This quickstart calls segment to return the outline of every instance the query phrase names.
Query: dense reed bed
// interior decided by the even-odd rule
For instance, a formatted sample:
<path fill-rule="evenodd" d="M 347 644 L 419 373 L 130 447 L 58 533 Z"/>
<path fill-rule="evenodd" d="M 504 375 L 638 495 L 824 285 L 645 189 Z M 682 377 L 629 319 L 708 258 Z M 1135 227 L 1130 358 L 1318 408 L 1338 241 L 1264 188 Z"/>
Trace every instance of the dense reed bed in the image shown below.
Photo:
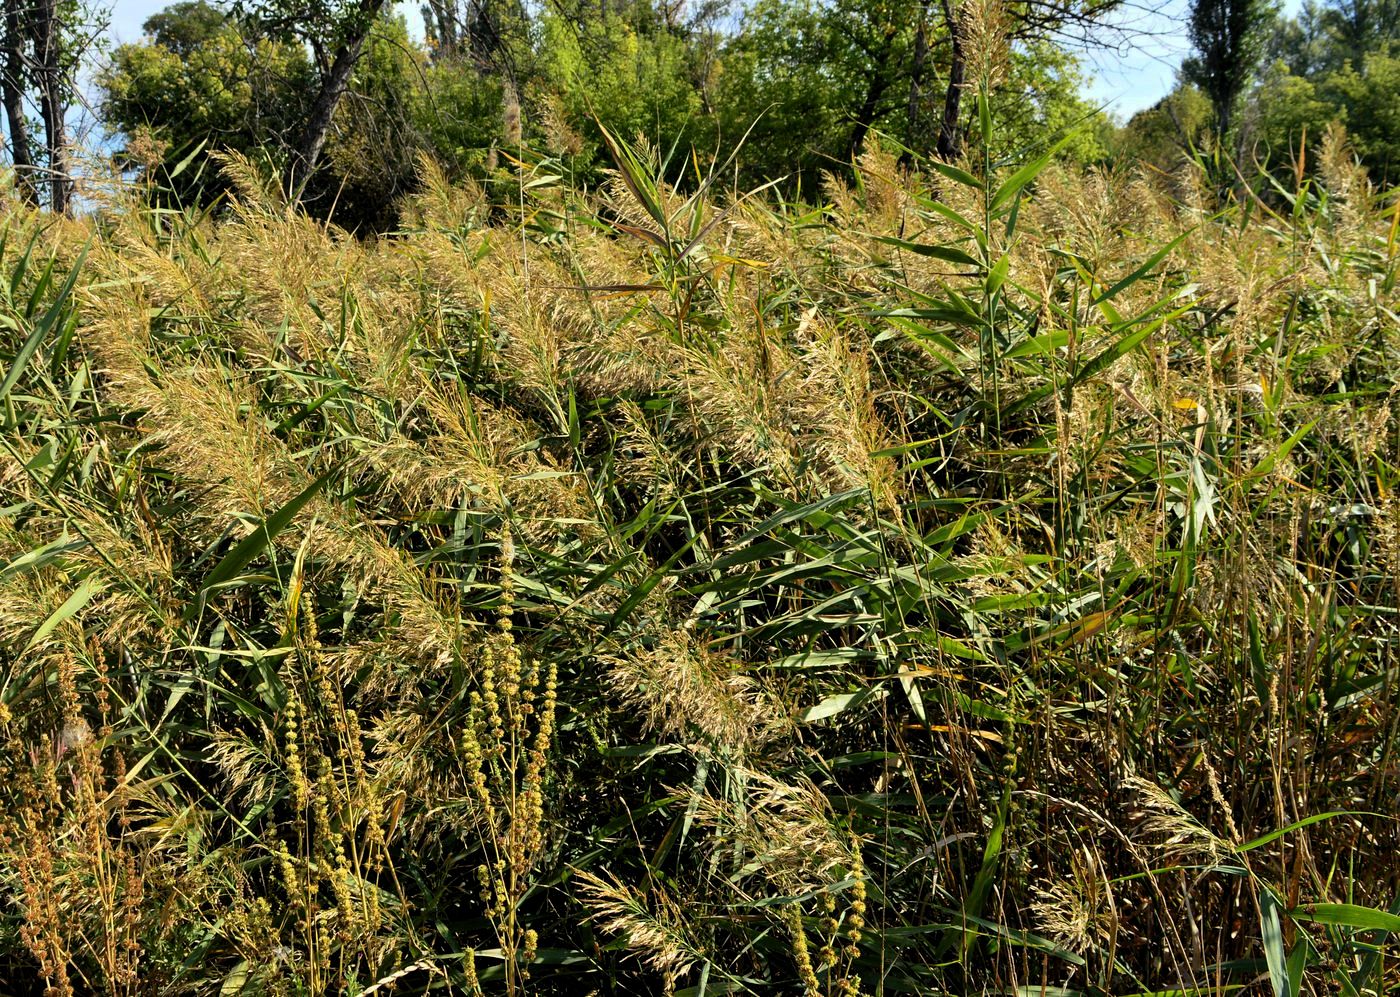
<path fill-rule="evenodd" d="M 145 191 L 121 188 L 76 222 L 5 203 L 0 227 L 0 401 L 0 991 L 21 994 L 631 993 L 894 994 L 1378 993 L 1400 986 L 1388 940 L 1400 926 L 1396 655 L 1400 584 L 1396 201 L 1371 188 L 1335 132 L 1314 179 L 1215 185 L 1190 164 L 1174 176 L 1061 170 L 1044 149 L 1005 165 L 982 157 L 908 173 L 872 152 L 814 208 L 728 192 L 642 147 L 613 143 L 614 179 L 603 191 L 566 190 L 546 159 L 519 161 L 488 188 L 449 185 L 430 167 L 397 235 L 361 242 L 289 209 L 246 161 L 225 163 L 237 193 L 220 213 L 151 208 Z"/>

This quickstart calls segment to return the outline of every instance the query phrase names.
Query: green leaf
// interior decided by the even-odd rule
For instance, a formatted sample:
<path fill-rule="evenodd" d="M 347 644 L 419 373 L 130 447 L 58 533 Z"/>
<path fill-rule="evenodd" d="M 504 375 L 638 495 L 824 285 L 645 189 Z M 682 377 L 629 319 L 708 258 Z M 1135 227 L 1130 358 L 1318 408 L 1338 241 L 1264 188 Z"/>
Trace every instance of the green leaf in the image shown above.
<path fill-rule="evenodd" d="M 1009 253 L 1004 253 L 992 267 L 987 276 L 985 284 L 985 292 L 988 297 L 994 296 L 1000 289 L 1007 278 L 1009 271 L 1010 257 Z"/>
<path fill-rule="evenodd" d="M 992 197 L 989 210 L 994 212 L 1011 198 L 1038 175 L 1060 150 L 1066 146 L 1073 136 L 1073 133 L 1065 136 L 1038 158 L 1023 166 L 1004 182 Z"/>
<path fill-rule="evenodd" d="M 981 248 L 985 250 L 986 240 L 985 235 L 977 225 L 949 206 L 938 201 L 920 198 L 919 203 L 929 210 L 971 233 Z"/>
<path fill-rule="evenodd" d="M 1306 968 L 1309 945 L 1309 941 L 1305 934 L 1299 933 L 1287 963 L 1287 977 L 1289 989 L 1289 997 L 1298 997 L 1304 972 Z"/>
<path fill-rule="evenodd" d="M 1295 822 L 1236 847 L 1235 852 L 1242 853 L 1249 851 L 1271 842 L 1293 831 L 1339 816 L 1365 816 L 1371 814 L 1342 810 L 1338 810 L 1313 815 Z"/>
<path fill-rule="evenodd" d="M 662 565 L 650 573 L 644 581 L 635 587 L 629 595 L 610 616 L 603 628 L 604 635 L 611 634 L 627 617 L 651 592 L 664 579 L 670 576 L 671 570 L 677 562 L 698 544 L 704 535 L 697 533 L 672 553 Z"/>
<path fill-rule="evenodd" d="M 26 369 L 42 341 L 48 334 L 56 322 L 79 276 L 91 243 L 85 244 L 54 301 L 21 346 L 0 387 L 0 402 L 6 398 Z"/>
<path fill-rule="evenodd" d="M 219 993 L 221 997 L 234 997 L 242 993 L 250 977 L 250 963 L 246 960 L 240 960 L 228 973 L 222 982 Z"/>
<path fill-rule="evenodd" d="M 1383 949 L 1379 943 L 1387 936 L 1380 936 L 1372 940 L 1376 943 L 1375 949 L 1364 956 L 1356 972 L 1352 975 L 1350 982 L 1353 990 L 1359 992 L 1366 986 L 1368 981 L 1379 966 Z M 1400 916 L 1400 894 L 1390 904 L 1389 913 L 1394 916 Z M 1378 980 L 1374 992 L 1382 992 Z"/>
<path fill-rule="evenodd" d="M 227 553 L 205 578 L 200 588 L 201 595 L 233 579 L 283 531 L 289 526 L 300 512 L 324 486 L 338 468 L 332 468 L 309 484 L 303 491 L 266 519 L 254 530 Z"/>
<path fill-rule="evenodd" d="M 981 266 L 981 262 L 975 257 L 956 247 L 916 243 L 893 237 L 877 236 L 875 241 L 885 244 L 892 245 L 919 255 L 965 266 Z"/>
<path fill-rule="evenodd" d="M 986 842 L 981 866 L 975 878 L 963 908 L 964 915 L 973 919 L 980 918 L 992 888 L 999 866 L 1004 837 L 1010 820 L 1013 783 L 1009 777 L 1005 782 L 993 823 Z M 963 937 L 963 951 L 967 951 L 975 936 L 966 932 Z"/>
<path fill-rule="evenodd" d="M 184 172 L 190 165 L 205 149 L 209 140 L 205 138 L 196 143 L 188 154 L 168 172 L 167 177 L 172 180 L 176 178 Z"/>
<path fill-rule="evenodd" d="M 1049 354 L 1067 346 L 1069 339 L 1069 330 L 1056 330 L 1042 335 L 1025 339 L 1018 343 L 1004 354 L 1008 358 L 1020 358 L 1033 355 Z"/>
<path fill-rule="evenodd" d="M 1165 316 L 1160 317 L 1141 326 L 1137 331 L 1128 333 L 1084 364 L 1070 379 L 1069 384 L 1075 385 L 1100 372 L 1134 349 L 1169 320 L 1179 317 L 1191 309 L 1192 305 L 1187 305 Z"/>
<path fill-rule="evenodd" d="M 53 612 L 36 631 L 27 644 L 22 653 L 26 653 L 38 645 L 59 626 L 79 611 L 96 595 L 106 587 L 106 580 L 94 575 L 89 575 L 58 609 Z"/>
<path fill-rule="evenodd" d="M 1262 477 L 1270 473 L 1278 461 L 1287 456 L 1307 435 L 1317 424 L 1320 419 L 1314 419 L 1298 429 L 1273 451 L 1261 459 L 1248 473 L 1247 477 Z"/>
<path fill-rule="evenodd" d="M 928 326 L 907 319 L 892 318 L 891 323 L 902 329 L 940 365 L 952 374 L 961 375 L 963 368 L 971 359 L 964 349 L 950 337 Z"/>
<path fill-rule="evenodd" d="M 985 318 L 978 314 L 962 308 L 957 300 L 951 296 L 947 302 L 933 303 L 917 308 L 906 308 L 880 313 L 881 317 L 931 320 L 968 328 L 984 329 L 988 326 Z"/>
<path fill-rule="evenodd" d="M 931 160 L 929 164 L 936 172 L 964 186 L 978 190 L 984 189 L 982 181 L 966 171 L 952 165 L 935 160 Z"/>
<path fill-rule="evenodd" d="M 595 114 L 595 122 L 602 136 L 619 175 L 640 206 L 644 208 L 665 234 L 669 229 L 668 220 L 661 205 L 659 193 L 641 163 L 626 144 L 615 137 Z M 664 235 L 658 235 L 664 247 L 669 245 Z"/>
<path fill-rule="evenodd" d="M 37 570 L 61 558 L 66 554 L 87 547 L 87 541 L 83 538 L 73 538 L 65 535 L 16 558 L 0 570 L 0 582 L 25 571 Z"/>
<path fill-rule="evenodd" d="M 1261 888 L 1259 898 L 1261 913 L 1261 927 L 1262 939 L 1271 982 L 1275 997 L 1290 997 L 1291 990 L 1289 979 L 1287 955 L 1284 948 L 1282 928 L 1280 920 L 1278 902 L 1267 888 Z"/>
<path fill-rule="evenodd" d="M 1093 299 L 1090 305 L 1098 305 L 1113 297 L 1147 275 L 1154 268 L 1192 232 L 1194 228 L 1183 233 L 1155 253 L 1140 266 Z"/>
<path fill-rule="evenodd" d="M 808 723 L 831 718 L 849 710 L 855 709 L 877 695 L 883 697 L 885 691 L 874 686 L 860 691 L 829 696 L 799 715 L 799 721 Z"/>
<path fill-rule="evenodd" d="M 1350 904 L 1321 903 L 1303 905 L 1289 912 L 1295 919 L 1362 930 L 1400 931 L 1400 915 L 1373 908 Z"/>

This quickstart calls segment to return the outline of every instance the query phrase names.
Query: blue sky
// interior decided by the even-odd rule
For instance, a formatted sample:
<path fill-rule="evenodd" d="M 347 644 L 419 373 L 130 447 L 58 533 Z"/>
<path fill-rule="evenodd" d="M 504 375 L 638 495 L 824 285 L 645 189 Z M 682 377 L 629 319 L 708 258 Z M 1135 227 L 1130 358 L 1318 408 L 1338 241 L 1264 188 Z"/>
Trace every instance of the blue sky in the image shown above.
<path fill-rule="evenodd" d="M 1130 0 L 1109 23 L 1117 30 L 1103 33 L 1103 47 L 1081 52 L 1085 71 L 1093 76 L 1087 95 L 1122 120 L 1155 103 L 1174 87 L 1178 66 L 1190 50 L 1184 27 L 1190 0 L 1140 0 L 1146 6 L 1138 6 L 1136 0 Z"/>
<path fill-rule="evenodd" d="M 1114 31 L 1103 33 L 1104 47 L 1081 53 L 1086 71 L 1094 76 L 1087 94 L 1122 120 L 1153 104 L 1173 88 L 1177 70 L 1190 48 L 1185 32 L 1190 0 L 1128 0 L 1111 24 L 1134 41 L 1130 48 L 1112 47 Z M 1282 11 L 1290 17 L 1301 8 L 1301 0 L 1282 0 Z"/>
<path fill-rule="evenodd" d="M 1188 0 L 1129 0 L 1129 5 L 1121 10 L 1113 24 L 1119 31 L 1107 31 L 1101 36 L 1106 46 L 1082 53 L 1087 71 L 1093 76 L 1088 95 L 1122 120 L 1151 105 L 1169 92 L 1174 84 L 1176 70 L 1189 48 L 1183 29 Z M 115 0 L 111 17 L 111 33 L 115 41 L 137 41 L 141 35 L 141 24 L 149 15 L 163 9 L 172 0 Z M 396 6 L 410 16 L 410 21 L 417 20 L 417 4 L 400 2 Z M 1285 8 L 1291 12 L 1299 6 L 1298 0 L 1285 0 Z M 1132 39 L 1131 44 L 1107 46 L 1119 38 Z"/>
<path fill-rule="evenodd" d="M 141 25 L 152 14 L 158 12 L 177 0 L 106 0 L 111 6 L 111 34 L 114 40 L 119 42 L 139 40 L 142 34 Z M 421 18 L 418 12 L 420 4 L 397 2 L 394 7 L 407 15 L 411 25 L 415 22 L 421 23 Z"/>
<path fill-rule="evenodd" d="M 142 34 L 141 25 L 150 15 L 163 9 L 175 0 L 115 0 L 111 8 L 111 37 L 118 42 L 138 41 Z"/>

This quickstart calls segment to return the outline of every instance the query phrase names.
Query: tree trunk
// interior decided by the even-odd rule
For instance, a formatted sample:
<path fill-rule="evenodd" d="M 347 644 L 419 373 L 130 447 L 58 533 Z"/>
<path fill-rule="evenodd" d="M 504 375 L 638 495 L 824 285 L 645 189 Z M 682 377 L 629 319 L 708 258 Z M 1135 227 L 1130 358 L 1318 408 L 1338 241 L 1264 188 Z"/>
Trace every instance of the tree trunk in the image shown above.
<path fill-rule="evenodd" d="M 901 154 L 900 165 L 907 168 L 911 164 L 913 154 L 922 147 L 919 125 L 923 78 L 928 56 L 927 29 L 927 14 L 930 0 L 921 0 L 919 19 L 917 26 L 911 65 L 910 88 L 907 113 L 906 150 Z"/>
<path fill-rule="evenodd" d="M 23 48 L 25 35 L 22 28 L 20 6 L 26 0 L 6 0 L 5 7 L 3 76 L 0 80 L 0 98 L 2 98 L 9 131 L 12 161 L 16 177 L 16 186 L 23 200 L 32 206 L 38 206 L 38 194 L 35 184 L 35 168 L 31 153 L 32 147 L 24 105 L 25 61 Z"/>
<path fill-rule="evenodd" d="M 430 0 L 425 7 L 425 21 L 433 27 L 436 33 L 438 47 L 433 56 L 434 62 L 445 61 L 449 62 L 457 55 L 460 19 L 457 10 L 457 4 L 452 0 Z M 431 22 L 427 15 L 431 14 Z"/>
<path fill-rule="evenodd" d="M 876 60 L 876 66 L 868 85 L 866 95 L 858 112 L 849 145 L 850 154 L 853 159 L 861 152 L 864 141 L 875 119 L 880 100 L 889 86 L 890 80 L 887 72 L 889 51 L 895 34 L 895 29 L 892 25 L 885 33 Z"/>
<path fill-rule="evenodd" d="M 943 116 L 936 148 L 939 157 L 946 161 L 956 159 L 961 151 L 960 117 L 961 97 L 965 79 L 965 55 L 958 18 L 949 0 L 942 0 L 945 19 L 950 34 L 951 56 L 948 87 L 945 93 Z"/>
<path fill-rule="evenodd" d="M 289 159 L 284 175 L 284 185 L 291 199 L 299 199 L 307 181 L 314 172 L 327 139 L 336 109 L 347 90 L 364 43 L 386 0 L 361 0 L 348 33 L 336 50 L 329 69 L 324 76 L 305 125 Z"/>
<path fill-rule="evenodd" d="M 38 79 L 40 114 L 44 126 L 50 189 L 50 207 L 54 212 L 65 213 L 69 212 L 72 183 L 69 167 L 65 117 L 67 109 L 63 91 L 62 45 L 56 0 L 35 0 L 33 7 L 35 58 Z"/>

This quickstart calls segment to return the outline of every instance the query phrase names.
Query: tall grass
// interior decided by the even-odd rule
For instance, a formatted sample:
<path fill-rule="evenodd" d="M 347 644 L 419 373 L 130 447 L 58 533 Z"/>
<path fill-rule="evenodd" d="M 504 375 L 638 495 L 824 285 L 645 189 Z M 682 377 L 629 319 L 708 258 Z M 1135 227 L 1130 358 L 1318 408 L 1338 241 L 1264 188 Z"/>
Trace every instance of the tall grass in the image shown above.
<path fill-rule="evenodd" d="M 246 161 L 225 164 L 238 193 L 224 217 L 151 208 L 127 190 L 87 221 L 54 220 L 7 201 L 0 226 L 3 452 L 0 456 L 0 978 L 13 993 L 1080 993 L 1388 993 L 1399 984 L 1386 942 L 1400 926 L 1394 633 L 1400 605 L 1395 198 L 1372 191 L 1335 134 L 1318 179 L 1215 196 L 1203 173 L 1066 172 L 1042 149 L 1006 165 L 979 154 L 907 176 L 883 153 L 865 155 L 852 185 L 832 178 L 821 209 L 690 182 L 686 166 L 613 138 L 614 183 L 596 193 L 566 189 L 548 159 L 522 160 L 508 194 L 449 186 L 429 167 L 399 235 L 361 243 L 290 210 Z M 995 109 L 979 100 L 974 148 L 991 146 Z"/>

